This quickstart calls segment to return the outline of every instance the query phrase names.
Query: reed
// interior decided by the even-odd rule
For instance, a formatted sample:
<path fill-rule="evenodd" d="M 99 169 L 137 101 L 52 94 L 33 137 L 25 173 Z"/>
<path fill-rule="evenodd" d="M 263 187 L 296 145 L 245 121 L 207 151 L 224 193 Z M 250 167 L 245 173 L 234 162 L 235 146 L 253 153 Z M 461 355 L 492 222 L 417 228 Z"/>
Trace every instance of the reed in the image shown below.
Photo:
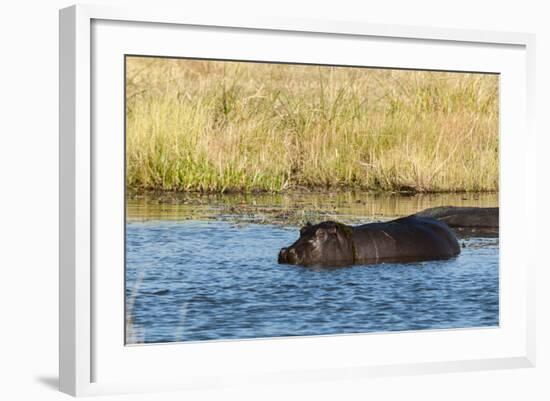
<path fill-rule="evenodd" d="M 126 139 L 127 187 L 135 191 L 156 190 L 214 192 L 245 192 L 260 191 L 279 192 L 295 188 L 348 188 L 365 190 L 435 192 L 474 191 L 498 191 L 499 174 L 498 139 L 498 75 L 372 69 L 164 59 L 129 57 L 127 61 L 126 92 Z"/>

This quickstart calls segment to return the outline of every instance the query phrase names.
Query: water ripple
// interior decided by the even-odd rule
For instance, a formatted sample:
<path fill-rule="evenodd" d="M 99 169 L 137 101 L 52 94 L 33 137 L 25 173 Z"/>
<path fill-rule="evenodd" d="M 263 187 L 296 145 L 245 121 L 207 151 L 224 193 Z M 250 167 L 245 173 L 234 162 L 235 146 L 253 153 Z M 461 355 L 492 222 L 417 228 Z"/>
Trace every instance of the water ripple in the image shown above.
<path fill-rule="evenodd" d="M 495 326 L 499 323 L 498 239 L 469 238 L 465 240 L 461 256 L 452 260 L 401 264 L 382 264 L 374 266 L 356 266 L 339 269 L 312 269 L 276 264 L 278 249 L 296 240 L 296 231 L 268 225 L 237 225 L 224 222 L 174 221 L 132 222 L 127 225 L 127 300 L 133 292 L 135 298 L 130 311 L 135 338 L 128 338 L 129 342 L 161 342 L 308 335 Z"/>

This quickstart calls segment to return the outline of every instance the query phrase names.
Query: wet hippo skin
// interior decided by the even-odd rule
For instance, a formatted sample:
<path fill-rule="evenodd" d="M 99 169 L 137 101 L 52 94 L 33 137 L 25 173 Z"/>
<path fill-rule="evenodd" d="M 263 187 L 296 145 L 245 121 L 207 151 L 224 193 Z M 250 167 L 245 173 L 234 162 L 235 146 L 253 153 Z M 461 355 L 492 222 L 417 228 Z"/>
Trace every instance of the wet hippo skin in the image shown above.
<path fill-rule="evenodd" d="M 463 207 L 445 206 L 443 207 L 435 207 L 424 210 L 416 214 L 416 216 L 425 217 L 430 217 L 440 221 L 444 222 L 456 232 L 459 237 L 474 236 L 498 236 L 499 224 L 499 207 L 493 207 L 486 208 L 480 207 Z"/>
<path fill-rule="evenodd" d="M 281 264 L 335 266 L 358 264 L 371 264 L 387 262 L 407 262 L 442 259 L 453 257 L 460 253 L 460 247 L 453 231 L 444 223 L 428 217 L 410 216 L 386 222 L 368 224 L 357 226 L 350 226 L 331 221 L 323 222 L 316 225 L 307 224 L 300 231 L 300 238 L 293 244 L 286 248 L 282 248 L 277 261 Z"/>
<path fill-rule="evenodd" d="M 424 210 L 416 214 L 416 216 L 429 217 L 445 222 L 449 227 L 474 227 L 499 228 L 499 208 L 497 207 L 486 208 L 470 207 L 463 207 L 445 206 L 443 207 L 435 207 Z"/>

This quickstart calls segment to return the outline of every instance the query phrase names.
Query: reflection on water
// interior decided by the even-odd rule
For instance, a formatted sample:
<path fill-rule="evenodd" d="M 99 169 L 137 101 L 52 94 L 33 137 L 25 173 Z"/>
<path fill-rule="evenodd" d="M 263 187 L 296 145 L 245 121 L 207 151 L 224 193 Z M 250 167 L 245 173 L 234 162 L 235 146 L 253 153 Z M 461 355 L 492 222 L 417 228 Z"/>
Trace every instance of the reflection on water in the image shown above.
<path fill-rule="evenodd" d="M 277 264 L 277 254 L 280 248 L 293 242 L 298 236 L 297 226 L 306 220 L 319 221 L 329 218 L 351 222 L 365 222 L 410 214 L 425 208 L 440 205 L 497 206 L 498 195 L 377 196 L 357 193 L 305 194 L 205 197 L 184 195 L 128 199 L 126 248 L 127 310 L 128 314 L 127 343 L 213 340 L 287 336 L 495 326 L 499 323 L 498 238 L 461 238 L 462 254 L 451 260 L 400 264 L 385 264 L 334 269 L 314 269 Z"/>
<path fill-rule="evenodd" d="M 376 194 L 365 192 L 329 192 L 323 193 L 291 192 L 283 194 L 240 194 L 218 195 L 172 194 L 128 197 L 127 202 L 127 217 L 129 221 L 150 219 L 165 220 L 234 220 L 263 223 L 290 225 L 299 225 L 309 221 L 313 222 L 331 219 L 347 222 L 373 221 L 409 215 L 429 207 L 451 205 L 485 207 L 498 206 L 498 193 L 468 194 L 419 194 L 408 196 L 397 194 Z"/>

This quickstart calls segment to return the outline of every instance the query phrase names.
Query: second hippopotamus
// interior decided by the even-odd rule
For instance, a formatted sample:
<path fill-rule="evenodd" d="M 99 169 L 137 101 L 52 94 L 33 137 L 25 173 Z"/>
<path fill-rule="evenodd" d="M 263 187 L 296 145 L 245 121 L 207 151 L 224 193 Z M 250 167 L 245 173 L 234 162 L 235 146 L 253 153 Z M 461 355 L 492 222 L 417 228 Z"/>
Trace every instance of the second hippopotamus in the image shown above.
<path fill-rule="evenodd" d="M 309 224 L 301 228 L 299 239 L 287 248 L 282 248 L 278 257 L 278 263 L 311 266 L 309 265 L 336 266 L 358 264 L 370 264 L 386 262 L 407 262 L 450 258 L 460 253 L 460 246 L 454 233 L 445 223 L 429 217 L 409 216 L 386 222 L 365 224 L 358 226 L 350 226 L 331 221 L 323 222 L 316 225 Z"/>
<path fill-rule="evenodd" d="M 430 217 L 443 222 L 453 229 L 459 237 L 478 236 L 484 236 L 491 237 L 498 236 L 499 232 L 499 207 L 464 207 L 444 206 L 429 208 L 417 213 L 416 216 L 423 217 Z"/>

